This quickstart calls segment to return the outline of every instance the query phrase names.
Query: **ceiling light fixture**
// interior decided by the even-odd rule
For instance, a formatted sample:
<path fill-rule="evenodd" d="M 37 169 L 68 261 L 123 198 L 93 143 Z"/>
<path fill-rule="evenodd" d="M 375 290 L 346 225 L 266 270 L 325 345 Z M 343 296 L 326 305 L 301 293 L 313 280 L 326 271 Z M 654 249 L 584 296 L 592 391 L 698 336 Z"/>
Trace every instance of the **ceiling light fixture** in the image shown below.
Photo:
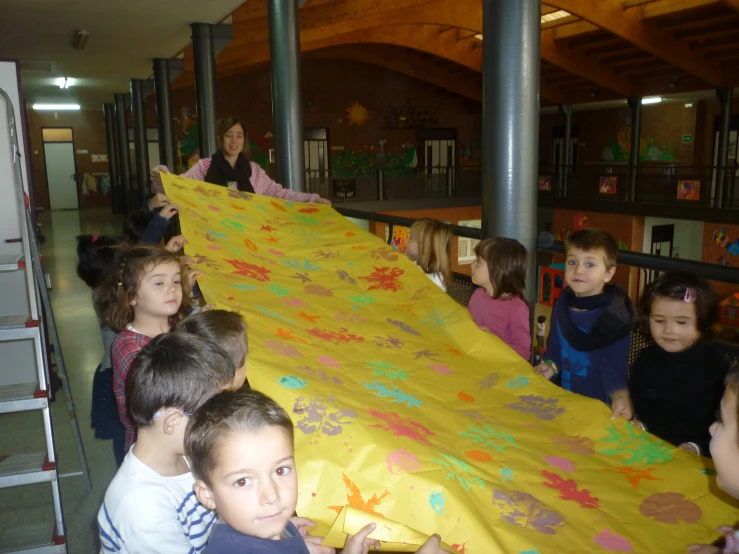
<path fill-rule="evenodd" d="M 67 111 L 80 110 L 80 104 L 50 104 L 36 103 L 32 106 L 34 110 L 41 111 Z"/>
<path fill-rule="evenodd" d="M 553 21 L 572 15 L 568 12 L 563 10 L 559 10 L 554 12 L 541 16 L 541 24 Z"/>
<path fill-rule="evenodd" d="M 89 31 L 83 30 L 76 30 L 72 41 L 72 45 L 75 50 L 80 50 L 84 49 L 86 45 L 90 35 Z"/>
<path fill-rule="evenodd" d="M 691 108 L 693 107 L 693 103 L 691 102 L 687 102 L 689 103 L 685 103 L 684 106 L 686 108 Z"/>
<path fill-rule="evenodd" d="M 660 97 L 644 97 L 646 98 L 642 98 L 641 103 L 643 105 L 653 104 L 658 103 L 660 103 L 664 100 Z"/>
<path fill-rule="evenodd" d="M 67 77 L 61 77 L 57 79 L 56 78 L 56 83 L 59 88 L 64 89 L 65 89 L 69 88 L 72 84 L 72 80 Z"/>

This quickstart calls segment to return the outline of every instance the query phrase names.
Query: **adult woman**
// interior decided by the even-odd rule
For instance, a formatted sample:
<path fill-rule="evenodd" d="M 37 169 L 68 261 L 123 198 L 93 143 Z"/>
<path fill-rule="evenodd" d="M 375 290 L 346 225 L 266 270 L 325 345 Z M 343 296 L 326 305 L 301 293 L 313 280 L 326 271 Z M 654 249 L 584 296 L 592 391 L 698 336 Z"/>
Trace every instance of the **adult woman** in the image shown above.
<path fill-rule="evenodd" d="M 330 204 L 330 201 L 322 198 L 318 195 L 293 191 L 285 188 L 271 179 L 259 165 L 248 160 L 248 138 L 243 125 L 237 117 L 226 117 L 218 121 L 218 139 L 221 147 L 211 158 L 201 159 L 182 176 L 228 187 L 232 189 L 300 202 L 311 202 Z M 151 172 L 151 178 L 156 190 L 163 193 L 160 172 L 170 173 L 166 166 L 161 165 L 153 168 Z"/>

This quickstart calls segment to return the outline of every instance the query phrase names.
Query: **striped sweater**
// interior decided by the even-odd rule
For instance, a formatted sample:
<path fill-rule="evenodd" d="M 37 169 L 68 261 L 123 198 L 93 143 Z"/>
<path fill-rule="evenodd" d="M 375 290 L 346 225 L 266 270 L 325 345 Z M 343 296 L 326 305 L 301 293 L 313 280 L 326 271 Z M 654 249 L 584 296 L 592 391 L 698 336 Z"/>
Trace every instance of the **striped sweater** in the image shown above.
<path fill-rule="evenodd" d="M 303 193 L 290 190 L 283 187 L 278 183 L 271 179 L 263 169 L 259 165 L 254 162 L 249 162 L 250 164 L 252 173 L 250 182 L 256 194 L 278 198 L 298 202 L 315 202 L 321 197 L 317 194 Z M 191 168 L 181 176 L 191 179 L 204 181 L 211 163 L 210 158 L 200 160 Z M 164 192 L 160 174 L 156 172 L 152 172 L 152 181 L 155 188 L 156 192 Z M 154 167 L 161 172 L 169 173 L 169 169 L 165 166 L 161 165 Z"/>

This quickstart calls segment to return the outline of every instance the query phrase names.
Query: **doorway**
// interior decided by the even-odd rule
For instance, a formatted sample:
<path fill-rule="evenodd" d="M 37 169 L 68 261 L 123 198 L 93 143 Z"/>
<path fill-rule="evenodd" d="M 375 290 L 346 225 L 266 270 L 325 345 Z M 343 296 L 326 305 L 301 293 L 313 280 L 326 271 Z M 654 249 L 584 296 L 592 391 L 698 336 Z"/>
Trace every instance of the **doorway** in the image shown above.
<path fill-rule="evenodd" d="M 329 171 L 329 128 L 304 128 L 304 155 L 306 178 L 306 189 L 308 192 L 321 194 L 322 196 L 327 194 Z"/>
<path fill-rule="evenodd" d="M 50 205 L 50 210 L 74 210 L 79 209 L 79 194 L 77 182 L 74 142 L 72 128 L 42 128 L 42 134 L 47 181 Z"/>
<path fill-rule="evenodd" d="M 423 156 L 424 172 L 426 176 L 426 192 L 436 192 L 449 197 L 454 196 L 456 175 L 456 145 L 457 129 L 452 128 L 448 129 L 423 129 Z"/>
<path fill-rule="evenodd" d="M 658 256 L 673 257 L 675 226 L 674 224 L 665 224 L 663 225 L 656 225 L 651 228 L 651 235 L 650 254 Z M 646 285 L 652 282 L 660 276 L 660 272 L 656 270 L 645 270 L 645 280 L 644 284 Z"/>

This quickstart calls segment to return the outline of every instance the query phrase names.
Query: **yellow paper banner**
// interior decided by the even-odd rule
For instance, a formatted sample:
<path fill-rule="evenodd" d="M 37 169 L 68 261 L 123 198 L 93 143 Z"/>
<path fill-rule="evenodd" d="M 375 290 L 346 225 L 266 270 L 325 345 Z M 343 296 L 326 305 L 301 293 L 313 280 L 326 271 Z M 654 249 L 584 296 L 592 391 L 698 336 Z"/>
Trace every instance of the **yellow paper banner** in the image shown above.
<path fill-rule="evenodd" d="M 569 393 L 534 374 L 532 368 L 497 338 L 476 328 L 466 310 L 440 291 L 417 267 L 373 235 L 362 230 L 326 206 L 280 201 L 164 174 L 165 191 L 181 208 L 180 218 L 188 254 L 204 275 L 198 279 L 205 298 L 219 308 L 238 310 L 246 317 L 249 328 L 248 378 L 253 387 L 273 396 L 291 415 L 295 424 L 299 483 L 298 514 L 315 519 L 324 536 L 347 506 L 398 529 L 428 536 L 436 532 L 457 552 L 467 554 L 509 553 L 520 554 L 615 552 L 657 553 L 684 552 L 686 544 L 715 540 L 717 525 L 736 521 L 738 511 L 714 495 L 717 490 L 706 461 L 674 448 L 622 421 L 610 421 L 610 411 L 602 403 Z"/>

